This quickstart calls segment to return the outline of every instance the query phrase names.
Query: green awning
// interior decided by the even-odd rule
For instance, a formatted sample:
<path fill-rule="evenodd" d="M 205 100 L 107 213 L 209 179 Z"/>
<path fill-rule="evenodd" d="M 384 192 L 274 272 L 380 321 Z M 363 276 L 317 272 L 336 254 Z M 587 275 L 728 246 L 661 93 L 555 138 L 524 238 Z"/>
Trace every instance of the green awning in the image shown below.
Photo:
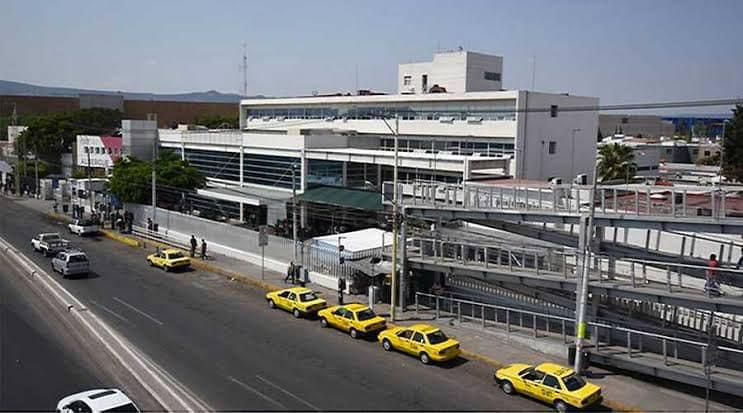
<path fill-rule="evenodd" d="M 303 194 L 298 196 L 300 201 L 331 205 L 349 208 L 377 211 L 383 209 L 382 193 L 338 187 L 332 187 L 324 186 L 307 190 Z"/>

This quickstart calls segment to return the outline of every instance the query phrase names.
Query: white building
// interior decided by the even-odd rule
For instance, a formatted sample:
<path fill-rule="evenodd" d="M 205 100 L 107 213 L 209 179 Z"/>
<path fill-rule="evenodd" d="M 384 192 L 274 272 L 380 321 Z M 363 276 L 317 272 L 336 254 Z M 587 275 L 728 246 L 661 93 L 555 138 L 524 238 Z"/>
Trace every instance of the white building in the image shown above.
<path fill-rule="evenodd" d="M 462 50 L 436 53 L 431 62 L 425 62 L 402 64 L 398 65 L 398 94 L 425 94 L 430 92 L 433 85 L 443 88 L 449 93 L 458 93 L 492 91 L 500 91 L 502 87 L 503 57 Z"/>
<path fill-rule="evenodd" d="M 83 167 L 100 168 L 104 169 L 107 175 L 113 167 L 114 163 L 122 154 L 122 137 L 110 136 L 76 135 L 76 165 Z"/>

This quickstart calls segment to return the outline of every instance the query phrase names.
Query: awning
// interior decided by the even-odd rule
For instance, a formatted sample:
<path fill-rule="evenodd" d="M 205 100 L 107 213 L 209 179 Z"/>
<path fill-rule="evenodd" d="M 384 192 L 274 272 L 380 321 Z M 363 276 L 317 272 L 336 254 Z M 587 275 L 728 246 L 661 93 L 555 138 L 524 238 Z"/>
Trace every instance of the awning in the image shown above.
<path fill-rule="evenodd" d="M 298 197 L 301 201 L 322 204 L 333 205 L 348 208 L 377 211 L 383 209 L 382 198 L 382 194 L 377 192 L 337 187 L 321 186 L 306 191 Z"/>

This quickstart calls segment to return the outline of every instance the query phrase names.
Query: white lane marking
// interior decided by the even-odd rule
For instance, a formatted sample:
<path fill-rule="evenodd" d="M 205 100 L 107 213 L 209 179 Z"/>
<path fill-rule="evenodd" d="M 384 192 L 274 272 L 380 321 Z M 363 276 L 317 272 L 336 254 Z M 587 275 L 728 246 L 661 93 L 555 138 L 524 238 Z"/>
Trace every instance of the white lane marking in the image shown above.
<path fill-rule="evenodd" d="M 194 394 L 170 374 L 152 360 L 147 357 L 135 348 L 134 351 L 138 353 L 148 365 L 152 367 L 157 372 L 162 375 L 165 379 L 169 381 L 171 386 L 173 386 L 183 394 L 184 396 L 190 400 L 195 408 L 194 412 L 209 412 L 214 411 L 208 405 L 207 403 Z"/>
<path fill-rule="evenodd" d="M 316 406 L 310 403 L 289 391 L 259 375 L 256 375 L 256 378 L 273 387 L 303 404 L 307 406 L 313 410 L 320 412 L 322 410 Z"/>
<path fill-rule="evenodd" d="M 267 401 L 284 410 L 290 410 L 281 403 L 271 398 L 263 393 L 252 387 L 238 380 L 231 376 L 229 376 L 228 379 L 233 382 L 245 389 L 253 393 Z"/>
<path fill-rule="evenodd" d="M 164 323 L 152 316 L 143 311 L 140 310 L 130 304 L 116 297 L 113 297 L 114 300 L 134 311 L 160 325 L 164 325 Z"/>
<path fill-rule="evenodd" d="M 91 304 L 98 307 L 117 318 L 129 324 L 133 324 L 127 318 L 123 316 L 103 305 L 99 303 L 94 300 L 90 300 Z"/>

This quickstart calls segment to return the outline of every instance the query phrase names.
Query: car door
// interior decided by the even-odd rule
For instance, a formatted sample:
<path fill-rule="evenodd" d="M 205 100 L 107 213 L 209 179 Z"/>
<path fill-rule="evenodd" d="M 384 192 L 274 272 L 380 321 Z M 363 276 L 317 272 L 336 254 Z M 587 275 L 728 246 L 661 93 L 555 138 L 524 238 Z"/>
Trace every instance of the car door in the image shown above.
<path fill-rule="evenodd" d="M 551 404 L 557 398 L 560 393 L 561 388 L 558 379 L 554 376 L 547 373 L 540 384 L 540 398 L 544 401 Z"/>
<path fill-rule="evenodd" d="M 285 309 L 290 311 L 294 309 L 295 307 L 295 303 L 297 302 L 298 298 L 297 294 L 293 292 L 289 292 L 284 301 L 285 303 Z"/>
<path fill-rule="evenodd" d="M 65 259 L 65 253 L 61 252 L 60 251 L 52 260 L 52 267 L 54 271 L 60 271 L 63 267 L 63 266 Z"/>
<path fill-rule="evenodd" d="M 405 329 L 397 333 L 396 338 L 397 343 L 396 347 L 402 351 L 410 353 L 410 339 L 412 338 L 414 331 L 410 329 Z"/>
<path fill-rule="evenodd" d="M 351 310 L 345 309 L 345 311 L 342 316 L 343 320 L 344 330 L 346 331 L 350 331 L 353 326 L 354 328 L 354 314 Z"/>
<path fill-rule="evenodd" d="M 287 297 L 289 296 L 290 292 L 288 291 L 283 291 L 276 296 L 276 305 L 280 308 L 284 309 L 288 309 Z"/>
<path fill-rule="evenodd" d="M 427 351 L 426 346 L 426 340 L 424 336 L 421 332 L 415 331 L 410 341 L 410 353 L 416 355 L 420 354 L 422 352 Z"/>
<path fill-rule="evenodd" d="M 344 315 L 346 311 L 347 310 L 343 307 L 339 307 L 334 311 L 332 312 L 330 322 L 333 326 L 339 329 L 344 329 L 344 319 L 345 321 Z"/>
<path fill-rule="evenodd" d="M 534 369 L 530 369 L 521 376 L 522 391 L 530 396 L 541 399 L 540 393 L 541 382 L 545 374 Z"/>

